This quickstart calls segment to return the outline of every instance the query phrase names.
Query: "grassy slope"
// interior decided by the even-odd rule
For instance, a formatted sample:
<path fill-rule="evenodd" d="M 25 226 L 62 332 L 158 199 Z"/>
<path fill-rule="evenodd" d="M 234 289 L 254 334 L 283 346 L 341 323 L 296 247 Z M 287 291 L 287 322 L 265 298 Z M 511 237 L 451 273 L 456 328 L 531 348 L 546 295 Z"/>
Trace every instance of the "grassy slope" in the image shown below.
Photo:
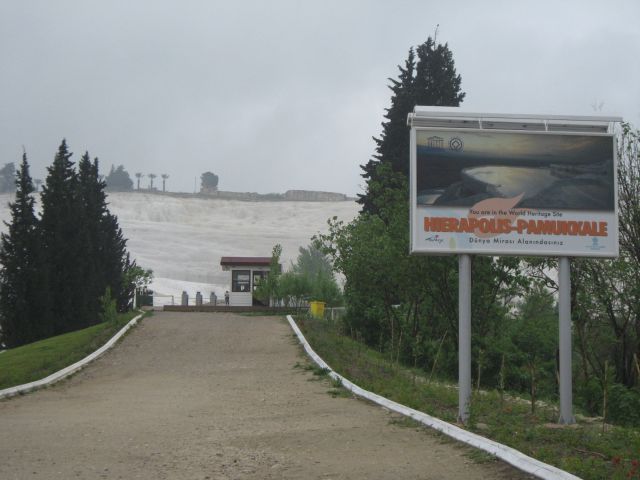
<path fill-rule="evenodd" d="M 88 328 L 53 337 L 9 350 L 0 355 L 0 389 L 22 384 L 43 378 L 83 358 L 102 346 L 111 337 L 138 313 L 133 311 L 118 316 L 116 324 L 101 323 Z"/>
<path fill-rule="evenodd" d="M 485 392 L 481 394 L 475 393 L 472 400 L 470 430 L 509 446 L 540 460 L 568 471 L 585 479 L 626 478 L 640 479 L 640 432 L 634 429 L 610 426 L 603 432 L 601 423 L 595 423 L 584 420 L 573 426 L 559 428 L 556 424 L 558 413 L 556 406 L 538 406 L 534 415 L 530 411 L 530 403 L 501 397 L 498 392 Z M 424 377 L 417 373 L 393 366 L 379 353 L 347 337 L 340 335 L 336 328 L 326 322 L 311 321 L 298 317 L 298 324 L 314 349 L 334 370 L 366 389 L 449 422 L 456 422 L 458 395 L 454 386 L 438 382 L 427 383 Z"/>

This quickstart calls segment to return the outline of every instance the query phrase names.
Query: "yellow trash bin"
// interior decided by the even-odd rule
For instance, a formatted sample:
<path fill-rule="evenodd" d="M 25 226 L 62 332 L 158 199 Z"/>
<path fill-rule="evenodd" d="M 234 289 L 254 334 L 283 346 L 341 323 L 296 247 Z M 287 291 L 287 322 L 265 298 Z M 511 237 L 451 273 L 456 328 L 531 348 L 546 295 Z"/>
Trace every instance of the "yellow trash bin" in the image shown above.
<path fill-rule="evenodd" d="M 310 304 L 310 315 L 314 318 L 318 319 L 322 319 L 324 316 L 324 312 L 325 302 L 317 301 L 311 301 Z"/>

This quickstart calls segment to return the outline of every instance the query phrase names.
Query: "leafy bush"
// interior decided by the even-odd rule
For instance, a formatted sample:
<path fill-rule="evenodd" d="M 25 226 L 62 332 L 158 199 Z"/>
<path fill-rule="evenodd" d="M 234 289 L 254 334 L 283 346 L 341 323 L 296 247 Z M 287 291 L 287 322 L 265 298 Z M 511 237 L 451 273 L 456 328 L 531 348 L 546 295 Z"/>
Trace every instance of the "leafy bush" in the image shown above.
<path fill-rule="evenodd" d="M 603 394 L 602 387 L 599 380 L 592 376 L 589 381 L 578 385 L 576 393 L 576 404 L 585 409 L 588 414 L 595 415 L 602 415 L 602 405 Z"/>
<path fill-rule="evenodd" d="M 111 291 L 110 287 L 107 287 L 103 296 L 100 297 L 101 307 L 102 312 L 100 314 L 100 318 L 102 322 L 115 323 L 118 317 L 117 312 L 116 304 L 116 300 L 112 298 Z"/>
<path fill-rule="evenodd" d="M 607 413 L 608 419 L 617 424 L 627 425 L 640 426 L 640 391 L 637 389 L 631 389 L 619 384 L 615 384 L 610 387 L 608 398 L 608 402 Z"/>

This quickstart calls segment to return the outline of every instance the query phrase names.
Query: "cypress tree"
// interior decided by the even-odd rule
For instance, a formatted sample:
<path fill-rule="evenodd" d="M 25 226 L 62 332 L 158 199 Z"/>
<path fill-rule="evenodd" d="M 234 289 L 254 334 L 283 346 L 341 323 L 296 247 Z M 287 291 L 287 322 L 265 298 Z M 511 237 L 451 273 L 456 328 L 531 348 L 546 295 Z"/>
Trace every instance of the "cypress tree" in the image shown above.
<path fill-rule="evenodd" d="M 447 45 L 437 44 L 429 37 L 426 42 L 417 47 L 418 60 L 414 82 L 415 105 L 442 106 L 459 106 L 466 94 L 461 91 L 461 76 L 456 73 L 455 65 L 452 54 Z M 406 115 L 404 119 L 406 124 Z"/>
<path fill-rule="evenodd" d="M 102 222 L 107 210 L 106 204 L 105 183 L 100 178 L 98 172 L 98 159 L 91 162 L 89 154 L 85 152 L 78 164 L 77 199 L 79 210 L 79 223 L 82 227 L 77 230 L 80 236 L 78 257 L 84 259 L 78 266 L 81 271 L 81 275 L 85 280 L 83 303 L 82 309 L 90 316 L 86 319 L 87 324 L 99 323 L 100 297 L 104 294 L 107 286 L 103 248 Z"/>
<path fill-rule="evenodd" d="M 382 123 L 382 132 L 380 138 L 373 138 L 376 145 L 376 152 L 366 165 L 362 166 L 364 172 L 362 176 L 367 182 L 367 193 L 363 195 L 358 194 L 358 201 L 363 207 L 363 212 L 375 213 L 377 209 L 374 204 L 374 196 L 370 183 L 379 178 L 378 167 L 383 161 L 397 165 L 401 165 L 401 160 L 408 152 L 409 146 L 404 144 L 406 129 L 406 121 L 404 124 L 399 120 L 413 108 L 413 87 L 415 67 L 415 56 L 414 49 L 410 48 L 404 67 L 399 66 L 400 73 L 397 81 L 391 78 L 387 79 L 392 83 L 388 86 L 392 90 L 391 105 L 386 111 L 384 117 L 386 121 Z"/>
<path fill-rule="evenodd" d="M 117 217 L 109 212 L 102 218 L 103 252 L 103 267 L 105 275 L 105 279 L 112 292 L 112 296 L 116 301 L 116 305 L 119 312 L 127 311 L 133 294 L 134 287 L 125 282 L 125 276 L 127 272 L 136 266 L 135 261 L 131 262 L 129 255 L 126 249 L 126 240 L 123 235 L 122 231 L 118 224 Z"/>
<path fill-rule="evenodd" d="M 51 336 L 53 327 L 49 313 L 47 271 L 43 267 L 43 255 L 39 222 L 34 211 L 33 184 L 29 172 L 29 166 L 25 152 L 15 180 L 16 190 L 15 202 L 10 203 L 11 223 L 7 224 L 9 232 L 1 234 L 0 247 L 0 262 L 2 266 L 0 273 L 0 340 L 8 347 L 13 347 Z"/>
<path fill-rule="evenodd" d="M 109 212 L 106 199 L 106 182 L 100 179 L 98 160 L 90 161 L 88 153 L 85 153 L 78 165 L 78 195 L 82 208 L 84 242 L 87 259 L 85 263 L 85 278 L 89 279 L 87 299 L 89 311 L 98 313 L 100 306 L 100 297 L 105 294 L 106 289 L 109 288 L 112 296 L 116 301 L 118 311 L 126 311 L 132 294 L 125 284 L 124 279 L 125 272 L 132 267 L 126 248 L 126 241 L 118 223 L 117 217 Z M 96 322 L 99 317 L 95 315 Z"/>
<path fill-rule="evenodd" d="M 46 260 L 46 267 L 49 275 L 54 333 L 58 334 L 77 329 L 90 324 L 90 312 L 87 306 L 86 297 L 89 283 L 85 277 L 87 256 L 82 241 L 87 236 L 83 229 L 81 210 L 79 206 L 77 191 L 78 180 L 66 141 L 63 140 L 52 164 L 48 169 L 48 175 L 41 194 L 42 204 L 42 215 L 41 222 Z"/>
<path fill-rule="evenodd" d="M 447 45 L 437 44 L 429 37 L 427 41 L 417 47 L 415 51 L 412 47 L 403 68 L 399 66 L 400 73 L 397 80 L 389 79 L 392 93 L 391 106 L 386 111 L 385 120 L 380 138 L 374 138 L 376 145 L 376 154 L 363 168 L 362 177 L 366 180 L 367 186 L 366 193 L 359 196 L 358 201 L 362 206 L 363 212 L 376 214 L 380 212 L 376 202 L 384 186 L 392 182 L 397 183 L 395 176 L 389 176 L 390 171 L 408 178 L 409 168 L 409 130 L 406 124 L 407 116 L 413 109 L 415 105 L 444 106 L 459 106 L 465 95 L 461 90 L 461 78 L 456 72 L 452 54 Z M 392 168 L 379 168 L 384 164 Z"/>

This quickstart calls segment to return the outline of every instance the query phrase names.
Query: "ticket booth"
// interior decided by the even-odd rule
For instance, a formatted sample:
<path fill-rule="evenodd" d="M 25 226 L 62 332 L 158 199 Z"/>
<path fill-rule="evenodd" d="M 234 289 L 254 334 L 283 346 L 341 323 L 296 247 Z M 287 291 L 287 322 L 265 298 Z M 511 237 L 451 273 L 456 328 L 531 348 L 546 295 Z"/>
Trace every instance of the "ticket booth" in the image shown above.
<path fill-rule="evenodd" d="M 223 270 L 231 272 L 229 295 L 229 302 L 230 306 L 268 306 L 266 302 L 264 303 L 254 297 L 253 293 L 261 282 L 265 280 L 270 271 L 271 257 L 222 257 L 220 263 Z"/>

